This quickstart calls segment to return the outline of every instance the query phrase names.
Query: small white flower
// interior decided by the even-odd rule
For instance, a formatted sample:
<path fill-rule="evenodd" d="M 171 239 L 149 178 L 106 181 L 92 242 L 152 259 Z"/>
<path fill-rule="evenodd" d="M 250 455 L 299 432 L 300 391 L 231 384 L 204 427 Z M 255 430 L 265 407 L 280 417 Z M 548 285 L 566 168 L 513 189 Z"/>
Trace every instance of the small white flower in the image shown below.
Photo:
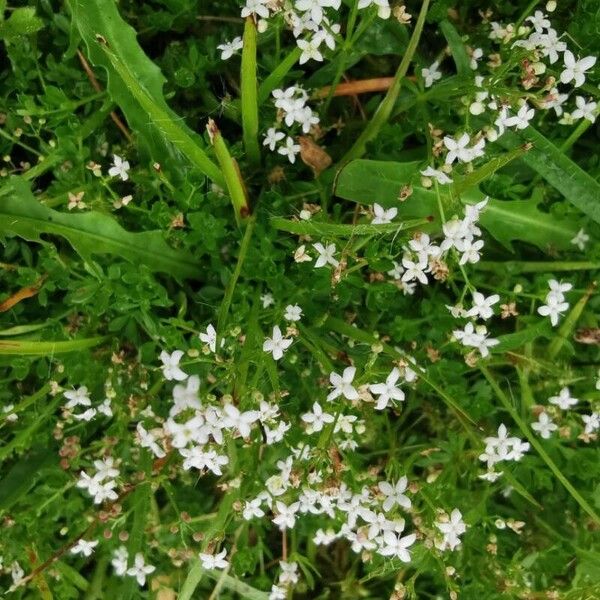
<path fill-rule="evenodd" d="M 279 360 L 282 358 L 285 351 L 293 343 L 293 339 L 289 338 L 284 338 L 280 329 L 279 326 L 274 326 L 272 336 L 271 338 L 266 338 L 263 344 L 263 351 L 272 353 L 274 360 Z"/>
<path fill-rule="evenodd" d="M 127 565 L 129 555 L 126 546 L 121 546 L 113 552 L 113 557 L 111 561 L 111 564 L 113 567 L 117 576 L 122 576 L 126 574 L 128 566 Z"/>
<path fill-rule="evenodd" d="M 88 388 L 85 386 L 80 386 L 79 388 L 75 389 L 64 392 L 64 396 L 70 401 L 66 403 L 65 408 L 70 409 L 80 405 L 83 406 L 91 406 L 91 400 L 89 396 Z"/>
<path fill-rule="evenodd" d="M 560 298 L 554 295 L 548 294 L 545 305 L 540 306 L 537 310 L 538 314 L 549 317 L 553 327 L 557 325 L 560 317 L 569 307 L 569 303 L 565 302 Z"/>
<path fill-rule="evenodd" d="M 285 320 L 295 322 L 301 320 L 302 314 L 302 308 L 297 305 L 287 305 L 285 309 L 284 318 Z"/>
<path fill-rule="evenodd" d="M 411 500 L 403 493 L 406 491 L 408 484 L 408 480 L 406 476 L 402 476 L 395 484 L 391 484 L 385 481 L 379 482 L 378 487 L 385 497 L 382 507 L 385 512 L 389 512 L 396 504 L 408 510 L 411 506 Z"/>
<path fill-rule="evenodd" d="M 573 239 L 571 239 L 570 243 L 578 247 L 582 252 L 586 246 L 590 239 L 589 235 L 585 233 L 584 229 L 580 229 Z"/>
<path fill-rule="evenodd" d="M 375 202 L 373 206 L 374 217 L 371 224 L 386 224 L 391 223 L 398 213 L 398 209 L 395 207 L 390 208 L 386 210 L 382 206 Z"/>
<path fill-rule="evenodd" d="M 382 410 L 386 408 L 391 400 L 400 401 L 404 401 L 405 397 L 404 393 L 396 384 L 400 376 L 400 372 L 398 368 L 394 367 L 388 376 L 385 383 L 373 384 L 369 386 L 369 390 L 374 394 L 379 395 L 375 408 L 377 410 Z"/>
<path fill-rule="evenodd" d="M 525 102 L 520 108 L 517 113 L 517 114 L 508 118 L 504 122 L 506 126 L 512 127 L 516 127 L 516 129 L 524 129 L 529 126 L 529 121 L 534 117 L 535 111 L 534 109 L 529 107 Z"/>
<path fill-rule="evenodd" d="M 570 391 L 567 387 L 563 387 L 557 396 L 553 396 L 549 398 L 549 402 L 559 407 L 563 410 L 569 410 L 573 406 L 574 406 L 578 403 L 578 399 L 571 396 Z"/>
<path fill-rule="evenodd" d="M 267 130 L 263 142 L 263 146 L 268 146 L 271 151 L 275 151 L 276 146 L 280 141 L 286 137 L 284 132 L 278 131 L 276 128 L 272 127 Z"/>
<path fill-rule="evenodd" d="M 426 286 L 428 282 L 425 272 L 428 268 L 427 256 L 419 255 L 418 260 L 414 261 L 406 257 L 402 258 L 402 263 L 405 270 L 401 280 L 404 282 L 409 282 L 416 279 Z"/>
<path fill-rule="evenodd" d="M 600 428 L 600 413 L 594 412 L 589 415 L 582 415 L 582 420 L 585 424 L 585 428 L 584 430 L 586 434 L 590 434 L 594 432 Z"/>
<path fill-rule="evenodd" d="M 379 552 L 382 556 L 390 556 L 399 558 L 403 562 L 408 563 L 411 559 L 408 549 L 416 540 L 416 534 L 411 534 L 403 537 L 401 536 L 397 536 L 394 532 L 386 531 L 383 535 L 383 542 Z"/>
<path fill-rule="evenodd" d="M 291 164 L 295 163 L 297 154 L 299 153 L 301 148 L 300 145 L 295 143 L 292 137 L 288 136 L 286 139 L 285 145 L 279 146 L 278 153 L 283 156 L 287 156 Z"/>
<path fill-rule="evenodd" d="M 438 61 L 434 61 L 429 67 L 421 69 L 421 75 L 424 80 L 424 84 L 426 88 L 431 87 L 435 81 L 441 79 L 442 75 L 441 71 L 439 69 L 439 65 Z"/>
<path fill-rule="evenodd" d="M 319 49 L 322 41 L 322 38 L 318 36 L 314 36 L 312 40 L 297 39 L 297 45 L 302 51 L 299 61 L 300 65 L 304 64 L 310 60 L 314 60 L 319 62 L 323 62 L 323 56 Z"/>
<path fill-rule="evenodd" d="M 138 422 L 136 429 L 140 441 L 140 445 L 143 447 L 149 448 L 152 452 L 157 458 L 164 458 L 166 455 L 165 451 L 159 446 L 154 435 L 150 432 L 146 431 L 141 422 Z"/>
<path fill-rule="evenodd" d="M 156 567 L 145 563 L 144 556 L 140 553 L 136 553 L 134 561 L 134 566 L 133 566 L 127 570 L 127 575 L 135 577 L 137 581 L 139 586 L 144 586 L 146 581 L 146 576 L 154 572 Z"/>
<path fill-rule="evenodd" d="M 313 246 L 319 255 L 315 263 L 314 267 L 319 268 L 323 267 L 329 264 L 335 267 L 339 267 L 339 262 L 334 257 L 336 250 L 335 244 L 330 244 L 325 247 L 320 243 L 314 243 Z"/>
<path fill-rule="evenodd" d="M 349 400 L 357 400 L 359 397 L 357 390 L 352 385 L 353 380 L 356 373 L 356 367 L 348 367 L 344 369 L 342 376 L 334 372 L 330 373 L 330 382 L 334 389 L 328 394 L 327 399 L 330 402 L 341 396 Z"/>
<path fill-rule="evenodd" d="M 88 541 L 81 539 L 71 548 L 70 552 L 73 554 L 81 554 L 86 557 L 90 557 L 94 550 L 94 549 L 98 544 L 97 540 L 92 541 Z"/>
<path fill-rule="evenodd" d="M 428 166 L 425 170 L 420 171 L 421 175 L 425 177 L 432 178 L 436 179 L 439 184 L 443 185 L 447 184 L 452 183 L 452 179 L 445 173 L 443 171 L 434 169 L 432 166 Z"/>
<path fill-rule="evenodd" d="M 233 56 L 237 52 L 243 48 L 243 41 L 241 37 L 236 37 L 232 40 L 217 46 L 217 49 L 221 51 L 221 60 L 227 60 Z"/>
<path fill-rule="evenodd" d="M 462 519 L 462 514 L 458 509 L 454 509 L 451 514 L 449 521 L 436 522 L 436 526 L 443 534 L 444 538 L 440 548 L 441 550 L 445 550 L 447 548 L 453 551 L 460 545 L 461 541 L 459 536 L 463 534 L 466 530 L 466 526 Z"/>
<path fill-rule="evenodd" d="M 492 295 L 486 298 L 484 295 L 476 291 L 473 294 L 473 306 L 470 310 L 466 312 L 465 316 L 470 317 L 479 317 L 484 320 L 493 316 L 493 310 L 492 306 L 498 302 L 500 298 L 497 294 Z"/>
<path fill-rule="evenodd" d="M 310 432 L 320 432 L 325 424 L 333 423 L 334 419 L 334 415 L 323 412 L 322 408 L 318 402 L 314 402 L 312 409 L 312 412 L 306 413 L 301 416 L 301 419 L 309 425 Z"/>
<path fill-rule="evenodd" d="M 217 334 L 215 329 L 213 325 L 209 324 L 207 328 L 205 333 L 200 333 L 199 337 L 202 342 L 208 345 L 210 350 L 214 353 L 216 352 Z"/>
<path fill-rule="evenodd" d="M 574 80 L 574 87 L 580 87 L 585 81 L 586 72 L 594 66 L 596 62 L 596 57 L 590 56 L 577 60 L 571 51 L 566 50 L 563 57 L 564 59 L 564 69 L 561 73 L 560 80 L 562 83 L 566 84 Z"/>
<path fill-rule="evenodd" d="M 543 439 L 549 439 L 553 431 L 555 431 L 558 427 L 552 420 L 546 412 L 542 412 L 538 417 L 538 421 L 531 424 L 531 427 L 540 434 Z"/>
<path fill-rule="evenodd" d="M 291 529 L 294 527 L 296 520 L 296 514 L 301 503 L 296 502 L 288 506 L 284 503 L 277 500 L 276 505 L 277 515 L 273 518 L 273 522 L 278 526 L 280 530 Z"/>
<path fill-rule="evenodd" d="M 574 119 L 584 118 L 588 120 L 592 123 L 595 121 L 596 117 L 595 113 L 597 108 L 597 103 L 591 100 L 587 101 L 584 97 L 580 96 L 576 96 L 575 100 L 577 108 L 571 113 L 571 117 Z"/>
<path fill-rule="evenodd" d="M 229 562 L 225 559 L 227 552 L 224 548 L 220 553 L 216 554 L 212 554 L 200 553 L 199 556 L 203 568 L 208 570 L 217 569 L 225 569 L 229 567 Z"/>
<path fill-rule="evenodd" d="M 268 0 L 246 0 L 245 6 L 242 9 L 241 13 L 241 17 L 244 18 L 254 15 L 257 15 L 263 19 L 268 19 L 270 15 L 268 5 Z"/>
<path fill-rule="evenodd" d="M 175 350 L 171 355 L 165 351 L 161 351 L 159 357 L 163 364 L 162 369 L 165 379 L 181 381 L 187 379 L 188 375 L 180 369 L 179 364 L 180 360 L 184 356 L 184 352 L 180 350 Z"/>
<path fill-rule="evenodd" d="M 130 166 L 128 161 L 124 160 L 118 155 L 113 155 L 113 165 L 108 172 L 109 176 L 114 177 L 119 176 L 122 181 L 127 181 L 129 177 L 128 172 L 130 170 Z"/>

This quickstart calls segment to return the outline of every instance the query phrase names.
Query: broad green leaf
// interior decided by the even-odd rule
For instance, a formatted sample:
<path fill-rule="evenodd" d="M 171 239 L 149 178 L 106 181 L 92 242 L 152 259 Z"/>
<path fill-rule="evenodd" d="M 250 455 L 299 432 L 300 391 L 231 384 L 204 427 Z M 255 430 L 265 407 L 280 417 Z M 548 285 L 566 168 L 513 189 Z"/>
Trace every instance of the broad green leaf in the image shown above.
<path fill-rule="evenodd" d="M 401 218 L 432 218 L 439 220 L 438 198 L 435 190 L 423 188 L 420 183 L 422 164 L 417 162 L 405 163 L 383 161 L 355 160 L 341 170 L 335 184 L 335 194 L 342 198 L 366 204 L 377 202 L 384 206 L 397 206 Z M 514 201 L 505 201 L 490 199 L 486 208 L 481 214 L 480 223 L 494 238 L 508 249 L 512 251 L 512 242 L 516 240 L 528 242 L 544 250 L 573 248 L 570 242 L 577 230 L 576 224 L 566 219 L 559 219 L 540 210 L 534 200 Z M 477 202 L 484 196 L 475 189 L 462 195 L 460 201 L 450 196 L 449 192 L 440 187 L 441 201 L 447 218 L 455 215 L 462 216 L 463 204 Z M 403 203 L 399 199 L 400 190 L 407 185 L 412 186 L 412 193 Z"/>
<path fill-rule="evenodd" d="M 172 168 L 181 170 L 180 160 L 174 148 L 183 154 L 191 164 L 219 185 L 223 184 L 219 169 L 206 155 L 202 139 L 188 128 L 179 116 L 170 109 L 164 98 L 162 89 L 165 79 L 160 70 L 145 54 L 136 39 L 136 31 L 121 18 L 114 0 L 69 0 L 72 18 L 87 48 L 89 56 L 94 65 L 105 68 L 108 79 L 108 92 L 123 111 L 131 127 L 136 131 L 145 151 L 155 160 L 163 164 L 168 163 Z"/>
<path fill-rule="evenodd" d="M 496 354 L 506 352 L 520 347 L 529 342 L 532 342 L 540 337 L 551 337 L 551 327 L 547 320 L 533 326 L 525 328 L 517 332 L 510 334 L 502 335 L 498 337 L 500 343 L 490 350 Z"/>
<path fill-rule="evenodd" d="M 534 128 L 530 126 L 523 130 L 515 132 L 507 132 L 498 139 L 498 144 L 507 149 L 513 149 L 529 141 L 533 146 L 523 157 L 523 161 L 555 188 L 564 195 L 566 199 L 576 207 L 595 221 L 600 223 L 600 184 L 563 153 L 549 140 Z"/>
<path fill-rule="evenodd" d="M 180 278 L 192 278 L 199 277 L 200 271 L 193 256 L 185 252 L 175 250 L 169 247 L 159 231 L 132 233 L 125 230 L 111 216 L 97 212 L 72 214 L 55 211 L 40 204 L 24 181 L 14 177 L 0 190 L 0 235 L 16 235 L 30 241 L 43 243 L 42 234 L 57 235 L 66 238 L 81 257 L 85 260 L 91 259 L 92 255 L 107 254 L 113 255 L 137 264 L 142 264 L 154 271 L 167 273 Z"/>

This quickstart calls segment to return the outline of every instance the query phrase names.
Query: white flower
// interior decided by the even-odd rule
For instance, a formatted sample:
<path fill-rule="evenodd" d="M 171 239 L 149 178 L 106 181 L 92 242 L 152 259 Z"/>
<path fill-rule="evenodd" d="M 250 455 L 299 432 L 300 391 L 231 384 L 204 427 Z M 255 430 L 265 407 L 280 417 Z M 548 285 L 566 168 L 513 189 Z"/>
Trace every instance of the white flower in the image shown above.
<path fill-rule="evenodd" d="M 86 386 L 80 386 L 79 388 L 64 392 L 64 396 L 70 401 L 66 403 L 65 408 L 69 409 L 73 408 L 78 405 L 85 406 L 90 406 L 91 402 L 88 390 Z"/>
<path fill-rule="evenodd" d="M 209 324 L 207 328 L 205 333 L 200 333 L 199 337 L 201 341 L 209 346 L 211 352 L 215 353 L 216 351 L 217 334 L 215 329 L 213 325 Z"/>
<path fill-rule="evenodd" d="M 133 566 L 127 570 L 127 575 L 135 577 L 139 585 L 140 586 L 144 586 L 146 581 L 146 576 L 154 572 L 157 567 L 150 565 L 146 565 L 142 553 L 136 553 L 134 561 L 134 566 Z"/>
<path fill-rule="evenodd" d="M 571 396 L 570 391 L 567 387 L 563 387 L 557 396 L 553 396 L 549 398 L 549 402 L 559 407 L 563 410 L 569 410 L 573 406 L 574 406 L 578 403 L 578 399 Z"/>
<path fill-rule="evenodd" d="M 538 314 L 545 316 L 549 316 L 552 326 L 557 326 L 560 317 L 569 307 L 569 303 L 563 302 L 561 298 L 550 294 L 548 294 L 546 298 L 546 304 L 541 306 L 537 310 Z"/>
<path fill-rule="evenodd" d="M 481 256 L 480 251 L 484 245 L 484 240 L 478 240 L 474 241 L 467 239 L 462 239 L 457 245 L 457 249 L 462 252 L 459 262 L 460 266 L 466 264 L 467 262 L 473 264 L 478 262 Z"/>
<path fill-rule="evenodd" d="M 300 145 L 295 143 L 292 137 L 288 136 L 284 145 L 279 146 L 278 153 L 283 156 L 287 156 L 290 163 L 295 164 L 296 156 L 300 151 L 301 148 Z"/>
<path fill-rule="evenodd" d="M 250 520 L 255 517 L 260 518 L 264 516 L 265 514 L 261 507 L 262 501 L 260 497 L 259 497 L 247 502 L 246 502 L 242 513 L 244 520 Z"/>
<path fill-rule="evenodd" d="M 319 255 L 315 263 L 314 267 L 319 268 L 323 267 L 329 264 L 335 267 L 339 267 L 339 262 L 334 257 L 336 250 L 335 244 L 330 244 L 325 247 L 320 243 L 314 243 L 313 246 Z"/>
<path fill-rule="evenodd" d="M 251 425 L 255 422 L 259 420 L 260 414 L 258 411 L 248 411 L 242 412 L 232 404 L 225 404 L 223 411 L 224 413 L 224 422 L 226 427 L 238 430 L 242 438 L 247 438 L 251 432 Z"/>
<path fill-rule="evenodd" d="M 129 177 L 128 172 L 130 168 L 129 162 L 123 159 L 117 155 L 113 155 L 113 165 L 108 172 L 109 176 L 114 177 L 119 176 L 122 181 L 127 181 Z"/>
<path fill-rule="evenodd" d="M 296 0 L 295 5 L 296 10 L 307 13 L 314 24 L 318 25 L 322 22 L 324 17 L 323 8 L 332 7 L 339 8 L 340 4 L 340 0 Z"/>
<path fill-rule="evenodd" d="M 81 539 L 71 548 L 70 552 L 73 554 L 81 554 L 86 557 L 90 557 L 94 550 L 94 549 L 98 544 L 97 540 L 92 541 L 88 541 Z"/>
<path fill-rule="evenodd" d="M 457 139 L 452 138 L 448 136 L 444 137 L 443 142 L 448 150 L 448 153 L 445 160 L 446 164 L 451 164 L 457 160 L 465 162 L 471 162 L 471 154 L 469 149 L 467 148 L 470 141 L 470 136 L 466 133 L 465 133 Z"/>
<path fill-rule="evenodd" d="M 229 562 L 225 559 L 227 552 L 225 548 L 220 553 L 216 554 L 212 554 L 200 553 L 199 556 L 203 568 L 208 570 L 217 569 L 225 569 L 229 567 Z"/>
<path fill-rule="evenodd" d="M 590 238 L 585 232 L 584 229 L 580 229 L 573 239 L 571 239 L 570 243 L 578 247 L 582 251 L 584 250 L 587 243 L 589 242 Z"/>
<path fill-rule="evenodd" d="M 529 121 L 533 118 L 535 113 L 534 109 L 529 107 L 525 102 L 520 108 L 517 113 L 517 114 L 506 119 L 505 119 L 504 123 L 506 126 L 513 127 L 513 126 L 520 130 L 520 129 L 524 129 L 529 126 Z"/>
<path fill-rule="evenodd" d="M 179 364 L 180 360 L 184 356 L 184 352 L 180 350 L 175 350 L 171 355 L 165 351 L 161 351 L 159 357 L 163 364 L 162 369 L 165 379 L 170 380 L 182 381 L 187 379 L 188 375 L 180 369 Z"/>
<path fill-rule="evenodd" d="M 549 28 L 551 24 L 549 20 L 547 19 L 545 14 L 541 11 L 537 10 L 533 16 L 526 17 L 526 21 L 530 21 L 537 32 L 541 32 L 545 29 Z"/>
<path fill-rule="evenodd" d="M 421 68 L 421 75 L 424 80 L 424 84 L 426 88 L 431 87 L 435 81 L 441 79 L 442 75 L 441 71 L 439 69 L 439 62 L 435 61 L 427 68 Z"/>
<path fill-rule="evenodd" d="M 470 66 L 472 70 L 476 70 L 478 67 L 478 62 L 483 56 L 483 51 L 481 48 L 477 48 L 472 51 L 471 55 Z"/>
<path fill-rule="evenodd" d="M 268 146 L 271 151 L 274 151 L 277 145 L 280 141 L 286 137 L 284 132 L 278 131 L 276 128 L 272 127 L 267 130 L 263 142 L 263 146 Z"/>
<path fill-rule="evenodd" d="M 416 535 L 412 534 L 402 537 L 390 531 L 386 531 L 383 535 L 383 543 L 379 550 L 379 553 L 384 556 L 391 556 L 399 558 L 403 562 L 408 563 L 411 559 L 408 549 L 416 540 Z"/>
<path fill-rule="evenodd" d="M 484 295 L 476 291 L 473 294 L 473 307 L 465 313 L 465 317 L 479 317 L 485 320 L 493 316 L 493 310 L 492 306 L 498 302 L 500 298 L 497 294 L 492 295 L 486 298 Z"/>
<path fill-rule="evenodd" d="M 409 282 L 416 279 L 426 286 L 428 282 L 426 274 L 425 276 L 425 271 L 428 267 L 427 257 L 419 254 L 418 260 L 415 261 L 403 256 L 402 263 L 405 270 L 401 280 L 404 282 Z"/>
<path fill-rule="evenodd" d="M 236 37 L 232 40 L 217 46 L 217 49 L 221 51 L 221 60 L 227 60 L 233 56 L 237 52 L 243 48 L 243 41 L 241 37 Z"/>
<path fill-rule="evenodd" d="M 531 424 L 531 427 L 540 434 L 543 439 L 549 439 L 553 431 L 555 431 L 558 427 L 552 420 L 546 412 L 542 412 L 538 417 L 538 421 Z"/>
<path fill-rule="evenodd" d="M 170 411 L 170 416 L 173 417 L 187 409 L 200 410 L 202 406 L 198 398 L 198 394 L 200 387 L 200 378 L 196 375 L 192 375 L 186 380 L 186 385 L 178 384 L 174 386 L 172 394 L 174 404 Z"/>
<path fill-rule="evenodd" d="M 385 512 L 389 512 L 396 504 L 406 509 L 411 508 L 411 500 L 403 493 L 407 490 L 408 482 L 407 477 L 403 476 L 395 484 L 391 484 L 385 481 L 379 482 L 378 487 L 385 497 L 382 507 Z"/>
<path fill-rule="evenodd" d="M 424 170 L 420 171 L 422 176 L 436 179 L 439 184 L 443 185 L 447 184 L 452 183 L 452 180 L 447 174 L 440 170 L 437 170 L 430 166 L 429 166 Z"/>
<path fill-rule="evenodd" d="M 369 390 L 374 394 L 379 395 L 375 408 L 377 410 L 382 410 L 386 408 L 391 400 L 404 401 L 405 397 L 404 393 L 396 384 L 400 376 L 400 372 L 398 368 L 394 367 L 388 376 L 385 383 L 373 384 L 369 386 Z"/>
<path fill-rule="evenodd" d="M 149 448 L 152 452 L 157 458 L 162 458 L 166 456 L 166 454 L 162 448 L 158 444 L 155 436 L 151 433 L 145 430 L 141 422 L 138 422 L 136 429 L 140 441 L 140 445 L 143 447 Z"/>
<path fill-rule="evenodd" d="M 282 560 L 280 563 L 281 573 L 279 577 L 279 584 L 288 585 L 293 585 L 299 582 L 298 570 L 298 564 L 295 562 L 287 562 Z"/>
<path fill-rule="evenodd" d="M 596 57 L 589 56 L 576 61 L 572 51 L 566 50 L 563 57 L 564 59 L 564 69 L 561 73 L 560 80 L 562 83 L 566 84 L 574 80 L 574 87 L 580 87 L 585 81 L 585 73 L 594 66 L 596 62 Z"/>
<path fill-rule="evenodd" d="M 318 36 L 314 36 L 310 41 L 302 39 L 297 39 L 297 45 L 302 51 L 299 61 L 300 65 L 304 64 L 310 60 L 314 60 L 319 62 L 323 62 L 323 56 L 319 49 L 322 41 L 322 38 Z"/>
<path fill-rule="evenodd" d="M 109 398 L 105 398 L 105 399 L 97 408 L 98 411 L 108 417 L 112 417 L 113 416 L 112 405 L 111 401 Z"/>
<path fill-rule="evenodd" d="M 287 596 L 287 588 L 283 587 L 273 584 L 269 595 L 267 600 L 286 600 Z"/>
<path fill-rule="evenodd" d="M 245 6 L 243 8 L 241 12 L 241 17 L 244 18 L 254 15 L 258 15 L 260 17 L 264 19 L 269 19 L 269 9 L 267 6 L 269 0 L 246 0 Z"/>
<path fill-rule="evenodd" d="M 393 266 L 392 270 L 387 271 L 387 274 L 394 278 L 396 280 L 397 280 L 401 279 L 402 275 L 404 272 L 404 268 L 397 262 L 392 260 Z"/>
<path fill-rule="evenodd" d="M 102 481 L 105 479 L 111 479 L 118 476 L 120 472 L 115 466 L 115 462 L 111 456 L 101 460 L 94 460 L 94 466 L 97 470 L 95 477 L 98 481 Z"/>
<path fill-rule="evenodd" d="M 334 419 L 334 415 L 323 412 L 322 408 L 318 402 L 315 402 L 312 407 L 312 411 L 302 415 L 301 419 L 310 425 L 310 433 L 314 432 L 318 432 L 322 430 L 324 425 L 329 423 L 333 423 Z"/>
<path fill-rule="evenodd" d="M 378 7 L 378 16 L 383 19 L 387 19 L 391 16 L 391 11 L 388 0 L 359 0 L 358 5 L 358 9 L 364 9 L 374 5 Z"/>
<path fill-rule="evenodd" d="M 114 569 L 117 576 L 122 576 L 126 574 L 127 570 L 127 564 L 129 555 L 126 546 L 121 546 L 113 552 L 113 557 L 111 563 Z"/>
<path fill-rule="evenodd" d="M 373 206 L 374 217 L 371 224 L 386 224 L 390 223 L 396 216 L 399 210 L 395 207 L 385 210 L 382 206 L 375 202 Z"/>
<path fill-rule="evenodd" d="M 276 505 L 277 515 L 273 518 L 273 522 L 278 526 L 280 530 L 291 529 L 294 527 L 296 519 L 296 514 L 300 505 L 298 501 L 288 506 L 284 503 L 277 500 Z"/>
<path fill-rule="evenodd" d="M 260 298 L 262 305 L 263 309 L 265 309 L 274 304 L 274 299 L 271 293 L 265 293 L 260 296 Z"/>
<path fill-rule="evenodd" d="M 327 395 L 327 401 L 331 401 L 341 396 L 342 396 L 349 400 L 357 400 L 359 397 L 357 390 L 352 385 L 352 384 L 356 371 L 356 367 L 348 367 L 344 369 L 342 376 L 332 371 L 330 374 L 330 382 L 334 389 Z"/>
<path fill-rule="evenodd" d="M 442 550 L 448 548 L 453 551 L 460 545 L 461 541 L 459 537 L 461 535 L 466 531 L 466 526 L 462 519 L 462 514 L 458 509 L 454 509 L 451 514 L 449 521 L 436 522 L 436 526 L 442 533 L 444 537 L 443 542 L 440 548 Z"/>
<path fill-rule="evenodd" d="M 280 329 L 279 326 L 274 326 L 272 336 L 271 338 L 266 338 L 263 344 L 263 351 L 272 353 L 274 360 L 280 360 L 283 356 L 285 350 L 293 343 L 293 339 L 289 338 L 284 338 Z"/>
<path fill-rule="evenodd" d="M 296 305 L 287 305 L 285 309 L 284 318 L 285 320 L 293 322 L 300 321 L 302 316 L 302 310 L 300 306 Z"/>
<path fill-rule="evenodd" d="M 589 415 L 582 415 L 582 419 L 585 424 L 585 428 L 584 430 L 586 434 L 590 434 L 594 432 L 600 428 L 600 413 L 594 412 Z"/>
<path fill-rule="evenodd" d="M 584 97 L 580 96 L 576 96 L 575 100 L 577 108 L 571 113 L 571 117 L 574 119 L 584 118 L 588 120 L 592 123 L 594 122 L 596 117 L 595 112 L 597 108 L 597 103 L 591 100 L 587 101 Z"/>

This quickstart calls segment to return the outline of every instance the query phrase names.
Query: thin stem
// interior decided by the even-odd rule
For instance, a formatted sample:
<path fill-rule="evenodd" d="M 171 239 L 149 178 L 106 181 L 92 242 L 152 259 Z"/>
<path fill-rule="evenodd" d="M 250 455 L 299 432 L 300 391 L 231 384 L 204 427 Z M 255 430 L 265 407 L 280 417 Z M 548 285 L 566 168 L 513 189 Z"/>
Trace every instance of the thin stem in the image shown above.
<path fill-rule="evenodd" d="M 547 453 L 543 446 L 532 432 L 524 421 L 512 405 L 509 399 L 500 388 L 496 380 L 489 370 L 485 367 L 481 365 L 480 370 L 491 386 L 503 406 L 513 419 L 532 446 L 572 497 L 589 516 L 600 526 L 600 517 L 564 475 L 556 464 Z"/>

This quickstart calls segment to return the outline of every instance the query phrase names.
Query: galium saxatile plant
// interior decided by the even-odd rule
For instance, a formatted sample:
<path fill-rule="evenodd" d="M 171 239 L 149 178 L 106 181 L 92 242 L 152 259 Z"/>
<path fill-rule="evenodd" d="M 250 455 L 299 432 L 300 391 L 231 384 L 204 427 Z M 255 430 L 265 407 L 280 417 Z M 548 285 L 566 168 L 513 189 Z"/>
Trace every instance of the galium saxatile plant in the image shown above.
<path fill-rule="evenodd" d="M 286 600 L 293 598 L 584 598 L 597 588 L 600 384 L 597 272 L 600 264 L 597 161 L 593 154 L 598 91 L 596 55 L 561 2 L 499 8 L 381 0 L 248 0 L 174 9 L 92 0 L 85 12 L 73 2 L 60 16 L 15 8 L 30 26 L 12 32 L 9 15 L 0 28 L 10 64 L 4 78 L 14 89 L 2 111 L 3 170 L 0 191 L 4 297 L 0 297 L 0 350 L 6 370 L 0 425 L 0 519 L 0 585 L 8 597 L 235 598 Z M 59 65 L 44 32 L 67 54 Z"/>

